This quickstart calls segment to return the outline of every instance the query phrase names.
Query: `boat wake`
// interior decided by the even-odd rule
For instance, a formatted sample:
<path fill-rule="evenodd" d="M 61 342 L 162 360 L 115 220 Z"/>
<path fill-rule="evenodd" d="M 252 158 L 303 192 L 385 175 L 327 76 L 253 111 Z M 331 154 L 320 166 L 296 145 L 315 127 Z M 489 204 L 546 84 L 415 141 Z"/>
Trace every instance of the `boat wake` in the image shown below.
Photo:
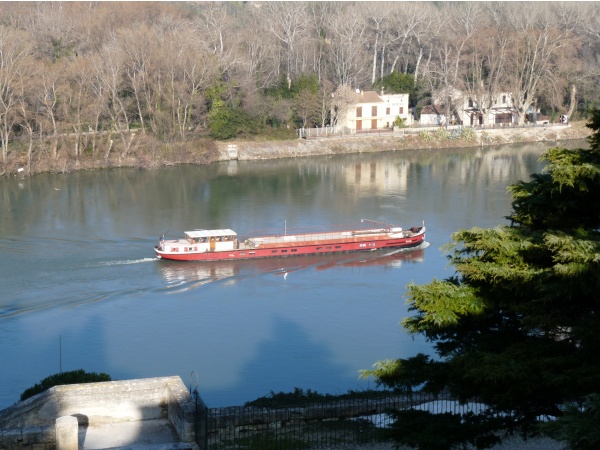
<path fill-rule="evenodd" d="M 149 262 L 156 261 L 156 258 L 141 258 L 143 259 L 129 260 L 110 261 L 102 263 L 99 265 L 105 266 L 126 265 L 137 264 Z"/>
<path fill-rule="evenodd" d="M 31 303 L 23 305 L 4 305 L 0 307 L 0 319 L 27 313 L 29 313 L 57 308 L 61 308 L 78 306 L 83 304 L 96 302 L 104 300 L 114 294 L 105 292 L 98 293 L 76 293 L 58 298 Z"/>

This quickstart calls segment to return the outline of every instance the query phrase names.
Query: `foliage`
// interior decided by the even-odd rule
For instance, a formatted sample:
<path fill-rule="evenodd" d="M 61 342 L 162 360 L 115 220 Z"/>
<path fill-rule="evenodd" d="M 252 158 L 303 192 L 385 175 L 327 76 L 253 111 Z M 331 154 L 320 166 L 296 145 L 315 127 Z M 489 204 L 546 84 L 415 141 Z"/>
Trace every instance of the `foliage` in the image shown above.
<path fill-rule="evenodd" d="M 306 405 L 312 403 L 321 403 L 349 399 L 371 398 L 379 396 L 389 395 L 390 391 L 385 391 L 379 390 L 375 391 L 371 390 L 355 391 L 351 390 L 344 394 L 338 395 L 326 394 L 322 394 L 316 391 L 309 389 L 305 391 L 296 387 L 293 392 L 285 393 L 284 392 L 274 393 L 272 390 L 269 395 L 245 403 L 245 406 L 264 407 L 274 407 L 293 406 Z"/>
<path fill-rule="evenodd" d="M 408 127 L 406 118 L 401 118 L 400 116 L 396 116 L 396 118 L 394 122 L 394 126 L 401 128 L 405 128 Z"/>
<path fill-rule="evenodd" d="M 385 94 L 409 94 L 409 98 L 410 106 L 415 106 L 418 102 L 425 94 L 423 86 L 419 83 L 415 83 L 415 79 L 413 75 L 408 73 L 401 73 L 396 70 L 385 77 L 377 80 L 373 85 L 374 90 L 379 91 L 383 88 Z"/>
<path fill-rule="evenodd" d="M 436 129 L 434 133 L 434 136 L 436 140 L 443 140 L 450 139 L 451 137 L 451 132 L 442 126 Z"/>
<path fill-rule="evenodd" d="M 385 77 L 377 80 L 373 85 L 373 89 L 378 90 L 384 88 L 386 94 L 404 94 L 406 93 L 414 95 L 415 91 L 415 80 L 413 75 L 398 72 L 397 70 Z"/>
<path fill-rule="evenodd" d="M 81 369 L 73 371 L 64 372 L 50 376 L 42 380 L 42 381 L 27 389 L 21 394 L 20 400 L 22 401 L 46 390 L 58 385 L 63 385 L 111 381 L 111 378 L 108 374 L 91 372 L 88 373 Z"/>
<path fill-rule="evenodd" d="M 482 131 L 481 134 L 481 140 L 484 142 L 489 143 L 493 141 L 493 139 L 486 131 Z"/>
<path fill-rule="evenodd" d="M 586 397 L 581 405 L 574 404 L 568 405 L 565 409 L 564 415 L 556 421 L 549 421 L 541 424 L 540 429 L 547 434 L 557 440 L 564 441 L 568 443 L 570 449 L 575 450 L 592 450 L 600 448 L 600 395 L 596 394 L 591 394 Z"/>
<path fill-rule="evenodd" d="M 388 435 L 398 442 L 409 447 L 424 450 L 446 450 L 463 443 L 467 442 L 477 448 L 486 448 L 496 444 L 501 441 L 493 432 L 489 424 L 473 413 L 469 413 L 464 415 L 449 413 L 433 414 L 427 411 L 413 410 L 405 410 L 403 411 L 391 411 L 390 414 L 395 420 L 388 431 Z"/>
<path fill-rule="evenodd" d="M 299 93 L 303 91 L 307 91 L 313 94 L 317 94 L 319 90 L 319 81 L 316 74 L 302 74 L 295 80 L 288 80 L 284 74 L 282 74 L 275 85 L 265 89 L 265 95 L 278 99 L 291 99 L 296 98 Z"/>
<path fill-rule="evenodd" d="M 208 125 L 210 137 L 217 140 L 225 140 L 230 139 L 242 133 L 256 133 L 258 128 L 256 121 L 251 118 L 246 112 L 239 108 L 224 106 L 210 112 L 208 116 Z"/>
<path fill-rule="evenodd" d="M 451 140 L 456 140 L 473 141 L 477 139 L 477 135 L 475 131 L 471 128 L 458 128 L 451 131 L 449 138 Z"/>
<path fill-rule="evenodd" d="M 419 132 L 419 137 L 421 140 L 429 142 L 434 140 L 435 139 L 431 132 L 427 130 L 423 130 Z"/>
<path fill-rule="evenodd" d="M 510 432 L 536 433 L 539 416 L 558 416 L 556 434 L 573 442 L 597 442 L 597 433 L 591 433 L 587 424 L 597 420 L 595 407 L 584 408 L 576 415 L 563 405 L 577 404 L 587 397 L 600 392 L 600 361 L 596 355 L 600 344 L 600 290 L 600 182 L 600 111 L 594 111 L 588 126 L 595 131 L 588 149 L 569 150 L 562 148 L 550 148 L 541 158 L 548 163 L 542 173 L 532 175 L 530 182 L 519 182 L 509 188 L 513 198 L 510 224 L 491 229 L 474 228 L 455 232 L 450 243 L 444 247 L 457 273 L 447 279 L 420 286 L 411 283 L 408 288 L 409 309 L 414 315 L 403 320 L 403 325 L 410 333 L 422 335 L 433 344 L 438 357 L 435 361 L 423 355 L 379 363 L 372 371 L 363 371 L 363 376 L 373 376 L 385 387 L 408 390 L 421 384 L 428 391 L 436 393 L 446 389 L 459 400 L 477 398 L 489 407 L 490 416 L 481 419 L 494 427 Z M 493 424 L 489 417 L 507 417 L 506 422 Z M 575 419 L 581 426 L 571 426 Z"/>

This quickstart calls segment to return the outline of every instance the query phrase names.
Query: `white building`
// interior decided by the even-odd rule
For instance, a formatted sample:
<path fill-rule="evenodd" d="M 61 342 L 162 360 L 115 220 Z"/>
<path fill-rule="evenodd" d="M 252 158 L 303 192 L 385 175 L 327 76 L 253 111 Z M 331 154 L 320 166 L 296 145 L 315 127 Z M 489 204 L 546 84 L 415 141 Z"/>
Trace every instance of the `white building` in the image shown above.
<path fill-rule="evenodd" d="M 492 97 L 491 105 L 486 97 L 478 99 L 486 108 L 486 112 L 482 111 L 477 99 L 465 92 L 451 88 L 444 91 L 440 91 L 437 96 L 432 99 L 434 105 L 428 105 L 423 108 L 420 118 L 420 123 L 425 125 L 444 125 L 447 120 L 451 123 L 469 126 L 498 125 L 510 125 L 516 123 L 517 117 L 511 94 L 507 92 L 498 93 Z"/>
<path fill-rule="evenodd" d="M 354 132 L 365 132 L 374 130 L 391 129 L 397 117 L 404 119 L 407 125 L 412 124 L 412 116 L 409 110 L 409 94 L 400 94 L 380 95 L 374 91 L 365 91 L 357 90 L 354 95 L 354 104 L 348 107 L 346 114 L 338 117 L 338 126 L 342 126 Z"/>
<path fill-rule="evenodd" d="M 487 113 L 487 120 L 476 100 L 469 97 L 465 97 L 462 105 L 462 111 L 459 111 L 464 125 L 474 126 L 487 124 L 490 125 L 506 125 L 515 123 L 517 121 L 516 114 L 516 110 L 513 103 L 511 94 L 506 92 L 493 95 L 491 104 Z M 487 104 L 489 103 L 487 99 L 482 100 Z"/>

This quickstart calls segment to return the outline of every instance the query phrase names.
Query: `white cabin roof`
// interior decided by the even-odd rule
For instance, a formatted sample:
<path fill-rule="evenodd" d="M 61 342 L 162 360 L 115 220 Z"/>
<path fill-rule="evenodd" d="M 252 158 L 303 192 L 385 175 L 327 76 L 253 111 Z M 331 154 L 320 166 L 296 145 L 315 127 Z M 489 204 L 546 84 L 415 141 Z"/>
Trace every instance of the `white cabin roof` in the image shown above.
<path fill-rule="evenodd" d="M 215 230 L 202 230 L 186 231 L 185 234 L 192 238 L 215 237 L 230 236 L 234 236 L 238 234 L 230 229 L 217 229 Z"/>

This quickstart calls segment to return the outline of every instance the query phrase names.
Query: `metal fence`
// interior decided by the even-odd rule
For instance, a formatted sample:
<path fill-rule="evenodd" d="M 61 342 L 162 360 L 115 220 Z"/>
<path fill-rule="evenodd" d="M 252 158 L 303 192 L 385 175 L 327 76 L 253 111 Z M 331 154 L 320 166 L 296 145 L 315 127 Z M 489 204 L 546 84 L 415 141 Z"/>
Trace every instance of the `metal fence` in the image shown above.
<path fill-rule="evenodd" d="M 414 393 L 410 395 L 379 396 L 293 406 L 206 408 L 203 402 L 197 403 L 197 442 L 201 450 L 258 449 L 300 449 L 349 448 L 389 440 L 387 430 L 393 419 L 386 413 L 392 410 L 401 410 L 410 408 L 423 409 L 433 413 L 451 412 L 461 414 L 480 409 L 482 405 L 475 403 L 462 404 L 445 396 L 435 396 L 424 393 Z"/>

